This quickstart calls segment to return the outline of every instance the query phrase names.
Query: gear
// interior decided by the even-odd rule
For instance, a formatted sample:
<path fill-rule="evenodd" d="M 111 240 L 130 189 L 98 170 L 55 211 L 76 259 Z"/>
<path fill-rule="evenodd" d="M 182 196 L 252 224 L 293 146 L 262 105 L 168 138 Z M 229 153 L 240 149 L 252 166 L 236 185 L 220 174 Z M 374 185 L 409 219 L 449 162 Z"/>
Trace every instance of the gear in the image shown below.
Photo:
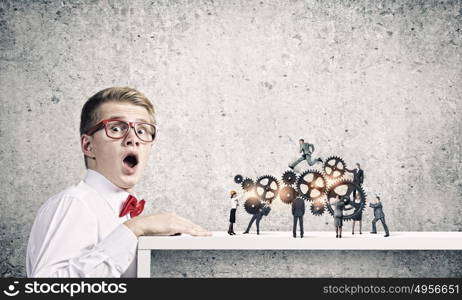
<path fill-rule="evenodd" d="M 274 198 L 278 195 L 279 188 L 279 184 L 277 180 L 274 176 L 269 175 L 265 175 L 258 178 L 255 185 L 257 195 L 262 201 L 266 201 L 270 203 L 271 203 Z"/>
<path fill-rule="evenodd" d="M 313 170 L 307 170 L 301 174 L 297 181 L 296 186 L 298 192 L 301 196 L 307 200 L 314 200 L 319 198 L 326 193 L 326 181 L 323 176 L 319 171 Z"/>
<path fill-rule="evenodd" d="M 332 216 L 334 213 L 331 203 L 336 200 L 337 196 L 341 196 L 341 198 L 345 204 L 344 210 L 343 219 L 348 221 L 360 215 L 366 206 L 366 195 L 364 191 L 361 186 L 355 183 L 349 179 L 344 179 L 336 182 L 330 186 L 327 191 L 326 208 Z M 357 198 L 353 200 L 353 192 L 356 188 L 356 192 Z"/>
<path fill-rule="evenodd" d="M 235 174 L 234 180 L 236 184 L 241 184 L 243 181 L 243 176 L 239 174 L 237 174 L 236 176 Z"/>
<path fill-rule="evenodd" d="M 325 205 L 323 201 L 319 200 L 315 200 L 311 205 L 310 209 L 313 215 L 318 216 L 322 215 L 325 211 Z"/>
<path fill-rule="evenodd" d="M 297 178 L 297 176 L 295 172 L 291 170 L 287 170 L 282 176 L 282 181 L 287 185 L 292 185 L 296 182 Z"/>
<path fill-rule="evenodd" d="M 297 197 L 297 193 L 295 189 L 293 187 L 289 186 L 284 186 L 279 192 L 279 196 L 282 202 L 287 204 L 291 204 L 293 200 Z"/>
<path fill-rule="evenodd" d="M 252 190 L 255 186 L 254 182 L 253 180 L 249 178 L 245 178 L 242 182 L 241 185 L 244 190 L 248 192 Z"/>
<path fill-rule="evenodd" d="M 261 207 L 262 207 L 262 203 L 259 198 L 255 197 L 249 197 L 244 203 L 244 207 L 246 211 L 250 214 L 254 214 L 258 213 Z"/>
<path fill-rule="evenodd" d="M 328 179 L 335 180 L 340 179 L 344 174 L 346 170 L 346 165 L 343 159 L 339 157 L 335 156 L 331 156 L 326 159 L 323 167 L 324 171 L 325 174 Z"/>

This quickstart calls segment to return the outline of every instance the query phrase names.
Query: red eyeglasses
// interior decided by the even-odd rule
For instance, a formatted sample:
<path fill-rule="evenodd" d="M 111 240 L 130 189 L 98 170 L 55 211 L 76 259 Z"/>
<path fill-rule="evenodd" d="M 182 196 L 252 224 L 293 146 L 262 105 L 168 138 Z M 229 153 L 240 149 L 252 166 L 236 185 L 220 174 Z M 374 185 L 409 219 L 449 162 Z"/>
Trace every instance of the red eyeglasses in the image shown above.
<path fill-rule="evenodd" d="M 85 132 L 88 135 L 92 135 L 100 129 L 104 128 L 107 136 L 113 139 L 120 139 L 124 138 L 128 135 L 130 128 L 134 128 L 135 133 L 137 137 L 141 140 L 145 142 L 150 142 L 154 141 L 156 134 L 156 126 L 152 124 L 143 122 L 130 122 L 122 120 L 107 119 L 101 121 L 97 124 Z"/>

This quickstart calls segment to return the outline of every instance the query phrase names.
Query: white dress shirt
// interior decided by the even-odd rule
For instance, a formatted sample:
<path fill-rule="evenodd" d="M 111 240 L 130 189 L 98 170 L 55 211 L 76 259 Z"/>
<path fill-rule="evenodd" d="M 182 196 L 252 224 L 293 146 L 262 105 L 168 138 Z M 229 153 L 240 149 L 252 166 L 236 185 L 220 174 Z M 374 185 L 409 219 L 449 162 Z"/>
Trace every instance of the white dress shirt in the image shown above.
<path fill-rule="evenodd" d="M 242 195 L 238 196 L 237 196 L 233 198 L 230 198 L 231 209 L 237 209 L 237 206 L 239 206 L 239 203 L 242 197 Z"/>
<path fill-rule="evenodd" d="M 132 231 L 122 223 L 130 218 L 129 215 L 119 217 L 121 207 L 129 194 L 116 186 L 98 172 L 91 170 L 87 170 L 84 180 L 47 200 L 39 210 L 32 228 L 27 249 L 26 267 L 27 277 L 136 277 L 136 258 L 137 238 Z"/>

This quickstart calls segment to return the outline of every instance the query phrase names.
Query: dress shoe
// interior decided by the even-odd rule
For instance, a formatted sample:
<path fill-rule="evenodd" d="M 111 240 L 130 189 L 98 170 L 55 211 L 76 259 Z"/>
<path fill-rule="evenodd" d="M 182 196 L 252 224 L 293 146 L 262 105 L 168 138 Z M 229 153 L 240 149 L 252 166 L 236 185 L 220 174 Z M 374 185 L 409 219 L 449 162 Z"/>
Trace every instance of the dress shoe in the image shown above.
<path fill-rule="evenodd" d="M 356 233 L 352 232 L 352 236 L 353 235 Z"/>
<path fill-rule="evenodd" d="M 369 232 L 372 234 L 377 234 L 377 232 Z"/>
<path fill-rule="evenodd" d="M 338 238 L 338 234 L 337 233 L 336 238 Z"/>
<path fill-rule="evenodd" d="M 391 235 L 387 234 L 385 235 L 383 236 L 385 237 L 389 237 Z"/>
<path fill-rule="evenodd" d="M 244 232 L 242 233 L 244 234 L 248 234 L 250 232 L 246 231 Z"/>

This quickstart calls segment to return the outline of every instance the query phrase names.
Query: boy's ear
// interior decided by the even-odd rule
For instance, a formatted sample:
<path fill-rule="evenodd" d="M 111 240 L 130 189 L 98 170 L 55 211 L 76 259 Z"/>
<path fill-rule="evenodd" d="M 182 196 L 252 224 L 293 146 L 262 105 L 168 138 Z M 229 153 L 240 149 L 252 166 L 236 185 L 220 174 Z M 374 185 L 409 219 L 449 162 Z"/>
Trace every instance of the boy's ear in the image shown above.
<path fill-rule="evenodd" d="M 90 158 L 94 158 L 93 149 L 92 143 L 93 137 L 92 137 L 88 135 L 84 134 L 82 135 L 81 136 L 81 149 L 84 155 Z"/>

